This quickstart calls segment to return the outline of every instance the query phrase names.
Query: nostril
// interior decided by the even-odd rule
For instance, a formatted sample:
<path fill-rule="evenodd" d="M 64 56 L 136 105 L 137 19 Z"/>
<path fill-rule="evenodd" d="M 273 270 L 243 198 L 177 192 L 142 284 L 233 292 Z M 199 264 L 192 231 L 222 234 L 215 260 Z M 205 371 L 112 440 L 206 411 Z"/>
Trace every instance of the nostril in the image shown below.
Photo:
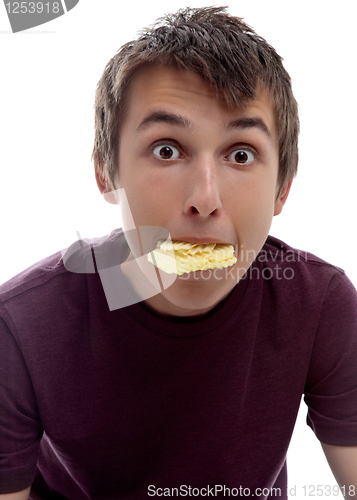
<path fill-rule="evenodd" d="M 194 214 L 202 214 L 195 206 L 191 206 L 191 213 Z M 213 211 L 208 214 L 210 215 L 215 215 L 217 213 L 217 209 L 213 209 L 215 210 L 211 210 Z"/>

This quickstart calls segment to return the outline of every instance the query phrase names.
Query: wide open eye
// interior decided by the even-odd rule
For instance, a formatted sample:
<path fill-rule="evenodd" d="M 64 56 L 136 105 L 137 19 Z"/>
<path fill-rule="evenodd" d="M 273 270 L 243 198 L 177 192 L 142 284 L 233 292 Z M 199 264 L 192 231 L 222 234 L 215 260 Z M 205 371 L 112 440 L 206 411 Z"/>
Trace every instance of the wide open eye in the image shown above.
<path fill-rule="evenodd" d="M 253 152 L 248 149 L 241 148 L 233 151 L 228 155 L 227 159 L 231 162 L 235 162 L 239 164 L 247 164 L 253 162 L 255 158 Z"/>
<path fill-rule="evenodd" d="M 171 145 L 167 144 L 163 144 L 156 146 L 153 150 L 153 154 L 157 157 L 164 160 L 168 160 L 175 159 L 179 158 L 180 154 L 177 148 Z"/>

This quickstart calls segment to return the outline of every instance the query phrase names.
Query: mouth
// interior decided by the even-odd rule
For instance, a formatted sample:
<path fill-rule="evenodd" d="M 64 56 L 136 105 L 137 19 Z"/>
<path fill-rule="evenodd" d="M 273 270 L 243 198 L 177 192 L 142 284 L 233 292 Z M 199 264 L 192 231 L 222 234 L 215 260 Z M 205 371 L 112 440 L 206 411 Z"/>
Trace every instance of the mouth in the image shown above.
<path fill-rule="evenodd" d="M 197 237 L 195 236 L 180 236 L 178 237 L 172 237 L 171 240 L 173 242 L 183 242 L 187 243 L 204 245 L 217 244 L 230 245 L 234 246 L 233 243 L 227 241 L 214 236 Z"/>
<path fill-rule="evenodd" d="M 197 271 L 205 271 L 211 269 L 220 269 L 231 266 L 238 261 L 234 254 L 234 248 L 232 244 L 213 242 L 215 243 L 203 243 L 203 238 L 194 237 L 190 242 L 186 240 L 159 240 L 157 243 L 157 249 L 151 252 L 148 256 L 148 260 L 157 267 L 168 274 L 175 274 L 180 275 Z"/>

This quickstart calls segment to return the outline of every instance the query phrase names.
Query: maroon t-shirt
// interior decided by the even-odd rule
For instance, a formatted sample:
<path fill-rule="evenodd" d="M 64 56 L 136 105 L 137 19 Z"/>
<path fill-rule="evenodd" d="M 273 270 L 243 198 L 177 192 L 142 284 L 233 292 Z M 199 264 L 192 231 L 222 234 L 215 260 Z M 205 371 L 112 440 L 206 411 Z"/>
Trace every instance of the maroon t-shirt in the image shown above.
<path fill-rule="evenodd" d="M 59 253 L 40 262 L 0 287 L 0 493 L 19 491 L 29 486 L 36 478 L 30 498 L 82 500 L 144 499 L 166 494 L 199 498 L 233 496 L 252 496 L 286 498 L 286 455 L 303 393 L 309 409 L 307 421 L 322 442 L 335 445 L 357 445 L 357 293 L 343 271 L 310 254 L 295 250 L 275 238 L 269 237 L 264 247 L 244 277 L 225 300 L 204 318 L 178 318 L 164 319 L 139 303 L 109 311 L 101 280 L 86 244 L 78 252 L 80 265 L 75 273 L 67 270 Z M 119 264 L 129 255 L 123 232 L 116 230 L 108 237 L 91 242 L 96 255 L 108 253 L 111 264 Z M 270 493 L 272 486 L 281 490 Z"/>

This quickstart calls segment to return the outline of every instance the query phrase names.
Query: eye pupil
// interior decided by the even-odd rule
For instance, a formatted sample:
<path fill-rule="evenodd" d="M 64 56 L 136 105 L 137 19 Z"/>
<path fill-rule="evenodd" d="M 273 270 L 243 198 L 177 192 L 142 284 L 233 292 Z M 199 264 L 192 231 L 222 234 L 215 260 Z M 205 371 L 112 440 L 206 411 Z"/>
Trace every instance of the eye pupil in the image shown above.
<path fill-rule="evenodd" d="M 246 152 L 242 151 L 238 151 L 235 155 L 235 159 L 237 162 L 242 163 L 248 161 L 248 156 Z"/>
<path fill-rule="evenodd" d="M 160 149 L 160 155 L 161 157 L 166 159 L 171 158 L 171 157 L 173 154 L 172 148 L 165 146 Z"/>

